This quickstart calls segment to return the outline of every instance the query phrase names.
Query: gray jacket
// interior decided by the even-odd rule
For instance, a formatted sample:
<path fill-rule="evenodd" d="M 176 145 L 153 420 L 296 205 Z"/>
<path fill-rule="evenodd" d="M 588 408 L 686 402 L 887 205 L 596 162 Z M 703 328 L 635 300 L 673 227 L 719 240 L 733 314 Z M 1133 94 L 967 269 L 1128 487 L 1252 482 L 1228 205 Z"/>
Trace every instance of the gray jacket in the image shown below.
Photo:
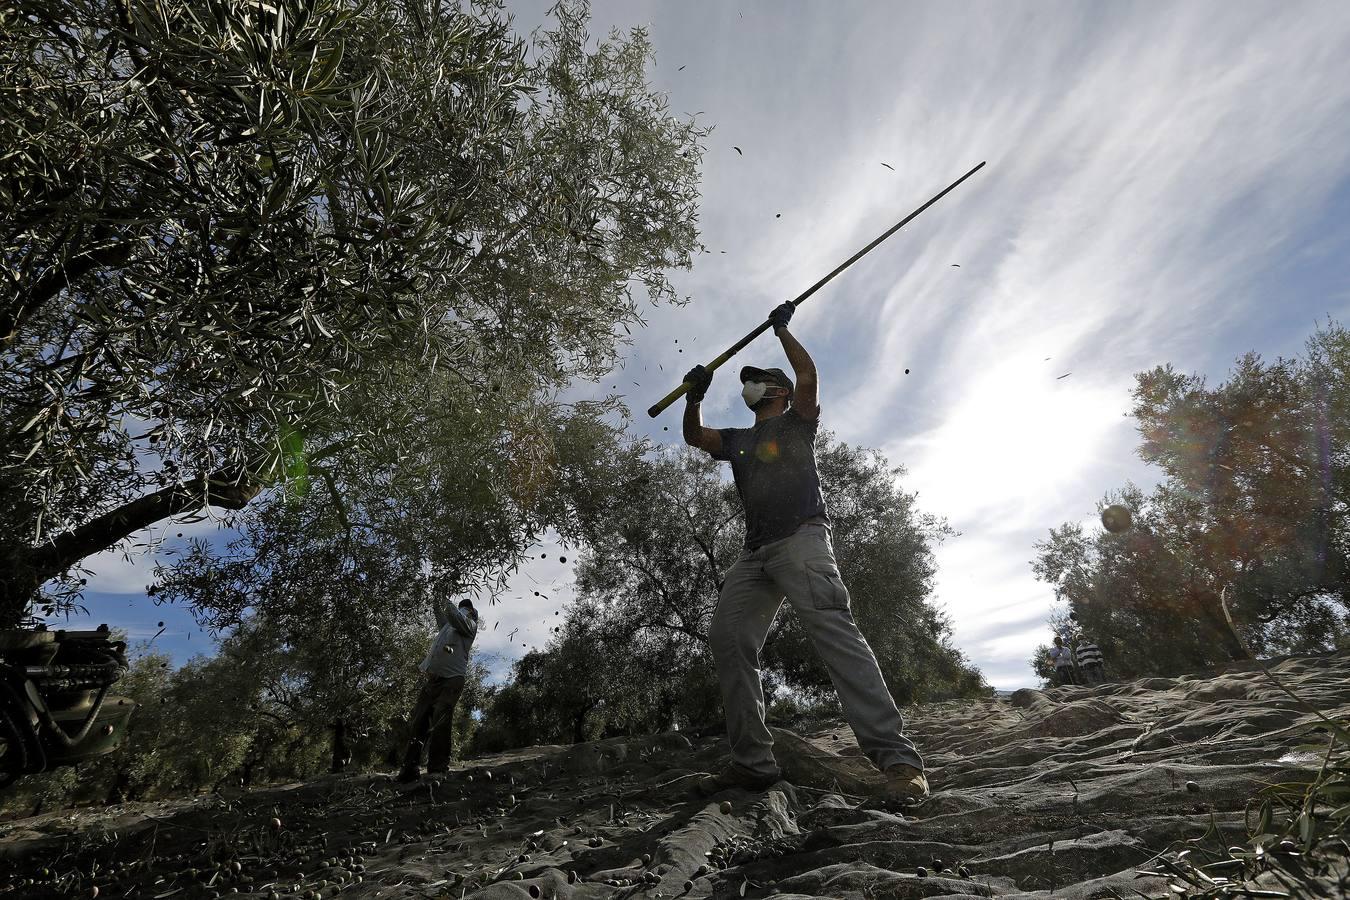
<path fill-rule="evenodd" d="M 449 602 L 443 607 L 436 607 L 437 622 L 441 627 L 428 653 L 419 668 L 428 675 L 443 677 L 466 676 L 471 648 L 478 629 L 476 620 L 462 612 L 455 602 Z"/>

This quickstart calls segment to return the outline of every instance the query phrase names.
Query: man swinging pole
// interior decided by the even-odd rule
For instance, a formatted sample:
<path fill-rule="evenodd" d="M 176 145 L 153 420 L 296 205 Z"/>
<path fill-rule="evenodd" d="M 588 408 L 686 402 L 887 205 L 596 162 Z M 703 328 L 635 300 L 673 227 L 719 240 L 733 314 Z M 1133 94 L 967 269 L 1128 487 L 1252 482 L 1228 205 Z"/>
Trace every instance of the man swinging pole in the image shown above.
<path fill-rule="evenodd" d="M 761 791 L 781 778 L 766 723 L 759 657 L 774 618 L 786 596 L 826 666 L 861 750 L 886 776 L 884 794 L 891 799 L 914 802 L 927 797 L 929 790 L 919 752 L 902 733 L 902 719 L 871 649 L 852 617 L 849 595 L 834 559 L 830 522 L 813 454 L 819 416 L 817 371 L 811 357 L 788 329 L 795 305 L 784 302 L 768 318 L 786 354 L 796 381 L 779 369 L 742 368 L 742 397 L 756 417 L 752 428 L 704 428 L 700 409 L 713 375 L 705 366 L 697 366 L 685 376 L 687 402 L 683 419 L 683 440 L 730 464 L 746 517 L 745 551 L 725 575 L 709 637 L 722 693 L 733 762 L 727 771 L 700 779 L 699 788 L 707 794 L 735 787 Z"/>
<path fill-rule="evenodd" d="M 813 454 L 819 414 L 816 365 L 787 327 L 796 308 L 848 268 L 984 167 L 983 161 L 863 247 L 793 300 L 776 308 L 765 321 L 706 365 L 695 366 L 680 385 L 647 410 L 654 418 L 683 394 L 688 398 L 683 420 L 683 440 L 730 464 L 746 516 L 746 549 L 725 576 L 710 634 L 726 715 L 733 762 L 728 771 L 701 779 L 700 788 L 709 793 L 731 787 L 765 788 L 778 779 L 760 679 L 760 655 L 772 621 L 786 596 L 828 670 L 848 720 L 865 754 L 886 776 L 885 795 L 907 802 L 926 798 L 929 789 L 918 750 L 902 733 L 902 720 L 873 653 L 851 615 L 849 595 L 834 559 L 829 520 Z M 778 369 L 742 368 L 743 399 L 756 416 L 753 428 L 712 430 L 703 426 L 700 407 L 714 371 L 771 326 L 781 342 L 797 382 Z"/>

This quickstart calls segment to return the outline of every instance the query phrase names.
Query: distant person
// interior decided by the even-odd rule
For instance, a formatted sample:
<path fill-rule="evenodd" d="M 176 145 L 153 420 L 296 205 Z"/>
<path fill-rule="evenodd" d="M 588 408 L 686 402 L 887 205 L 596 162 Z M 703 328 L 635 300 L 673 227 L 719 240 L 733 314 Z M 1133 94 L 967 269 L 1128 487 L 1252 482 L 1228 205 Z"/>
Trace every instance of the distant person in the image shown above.
<path fill-rule="evenodd" d="M 780 369 L 746 366 L 740 371 L 741 396 L 755 418 L 751 428 L 710 429 L 702 425 L 700 406 L 713 375 L 700 365 L 684 376 L 690 385 L 683 421 L 684 441 L 729 464 L 745 513 L 746 535 L 743 553 L 725 574 L 709 636 L 722 694 L 733 763 L 725 772 L 704 777 L 698 785 L 705 794 L 735 787 L 761 791 L 782 777 L 773 752 L 773 736 L 766 725 L 760 653 L 785 596 L 826 667 L 861 750 L 885 776 L 885 797 L 916 802 L 930 793 L 919 752 L 902 731 L 903 722 L 872 650 L 852 617 L 849 593 L 841 578 L 834 555 L 830 522 L 813 453 L 819 418 L 817 372 L 814 362 L 787 327 L 795 307 L 785 302 L 768 316 L 796 377 L 796 382 Z"/>
<path fill-rule="evenodd" d="M 455 709 L 466 681 L 470 651 L 478 629 L 479 616 L 471 601 L 465 598 L 456 605 L 435 606 L 436 618 L 440 629 L 420 668 L 426 677 L 410 715 L 409 738 L 398 780 L 403 783 L 419 779 L 422 753 L 427 750 L 427 772 L 434 774 L 448 772 L 452 751 L 452 729 Z"/>
<path fill-rule="evenodd" d="M 1074 649 L 1074 656 L 1084 685 L 1096 685 L 1105 682 L 1103 656 L 1098 646 L 1083 635 L 1079 640 Z"/>
<path fill-rule="evenodd" d="M 1052 682 L 1054 686 L 1062 686 L 1076 683 L 1073 662 L 1073 656 L 1069 648 L 1065 647 L 1062 636 L 1056 635 L 1053 641 L 1054 645 L 1047 654 L 1054 667 L 1054 674 Z"/>

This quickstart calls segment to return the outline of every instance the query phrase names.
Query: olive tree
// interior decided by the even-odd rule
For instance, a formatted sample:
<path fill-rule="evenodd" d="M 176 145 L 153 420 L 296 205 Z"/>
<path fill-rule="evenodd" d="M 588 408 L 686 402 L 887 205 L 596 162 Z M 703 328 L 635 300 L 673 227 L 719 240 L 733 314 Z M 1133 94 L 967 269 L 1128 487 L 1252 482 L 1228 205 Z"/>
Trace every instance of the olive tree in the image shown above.
<path fill-rule="evenodd" d="M 1121 675 L 1166 674 L 1206 668 L 1245 657 L 1248 648 L 1259 654 L 1314 652 L 1343 647 L 1350 639 L 1350 431 L 1350 396 L 1350 340 L 1342 327 L 1330 321 L 1310 337 L 1303 357 L 1266 362 L 1254 354 L 1243 355 L 1219 385 L 1164 365 L 1137 375 L 1133 396 L 1140 457 L 1160 470 L 1162 481 L 1148 493 L 1132 486 L 1108 493 L 1098 506 L 1119 502 L 1132 510 L 1132 528 L 1119 533 L 1089 530 L 1067 522 L 1038 544 L 1033 569 L 1075 613 L 1083 630 L 1098 642 L 1114 672 Z"/>
<path fill-rule="evenodd" d="M 641 30 L 590 43 L 584 2 L 561 3 L 552 27 L 523 40 L 498 4 L 438 0 L 379 0 L 357 5 L 330 0 L 188 0 L 172 3 L 16 0 L 0 14 L 0 264 L 0 571 L 0 623 L 16 619 L 45 583 L 48 604 L 69 604 L 79 589 L 70 567 L 156 521 L 213 507 L 239 511 L 270 485 L 303 477 L 325 488 L 344 485 L 334 471 L 393 467 L 422 451 L 429 405 L 449 404 L 460 422 L 511 380 L 519 396 L 540 398 L 572 378 L 606 371 L 644 304 L 677 301 L 665 274 L 697 251 L 696 208 L 702 129 L 672 115 L 644 78 L 651 47 Z"/>
<path fill-rule="evenodd" d="M 674 711 L 684 713 L 678 698 L 702 685 L 698 725 L 717 714 L 708 702 L 717 694 L 705 676 L 713 670 L 708 634 L 724 574 L 741 552 L 744 533 L 742 512 L 734 487 L 707 455 L 680 449 L 633 459 L 618 476 L 624 488 L 612 506 L 597 506 L 582 528 L 586 547 L 576 572 L 579 602 L 570 615 L 587 620 L 586 630 L 569 623 L 549 651 L 562 654 L 582 634 L 599 631 L 633 676 L 598 679 L 593 691 L 617 708 L 634 708 L 623 692 L 634 681 L 655 698 L 672 686 L 673 700 L 648 704 L 640 728 L 663 728 Z M 930 602 L 935 570 L 932 547 L 953 533 L 942 519 L 918 510 L 914 497 L 899 486 L 903 472 L 876 452 L 846 444 L 823 432 L 817 441 L 818 466 L 833 525 L 837 558 L 852 597 L 853 613 L 875 651 L 891 691 L 900 703 L 977 694 L 985 689 L 982 678 L 952 643 L 946 614 Z M 795 616 L 785 608 L 772 625 L 764 651 L 765 670 L 776 683 L 819 699 L 831 693 L 829 677 Z"/>

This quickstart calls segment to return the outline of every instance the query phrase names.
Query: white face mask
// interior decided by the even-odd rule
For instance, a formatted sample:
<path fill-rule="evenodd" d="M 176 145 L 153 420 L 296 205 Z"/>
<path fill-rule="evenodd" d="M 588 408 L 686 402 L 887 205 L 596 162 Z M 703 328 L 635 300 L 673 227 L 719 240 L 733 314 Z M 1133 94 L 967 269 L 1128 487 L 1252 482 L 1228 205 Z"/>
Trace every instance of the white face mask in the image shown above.
<path fill-rule="evenodd" d="M 743 384 L 742 392 L 742 396 L 747 406 L 753 409 L 766 395 L 771 386 L 767 384 L 753 381 L 748 381 Z"/>

